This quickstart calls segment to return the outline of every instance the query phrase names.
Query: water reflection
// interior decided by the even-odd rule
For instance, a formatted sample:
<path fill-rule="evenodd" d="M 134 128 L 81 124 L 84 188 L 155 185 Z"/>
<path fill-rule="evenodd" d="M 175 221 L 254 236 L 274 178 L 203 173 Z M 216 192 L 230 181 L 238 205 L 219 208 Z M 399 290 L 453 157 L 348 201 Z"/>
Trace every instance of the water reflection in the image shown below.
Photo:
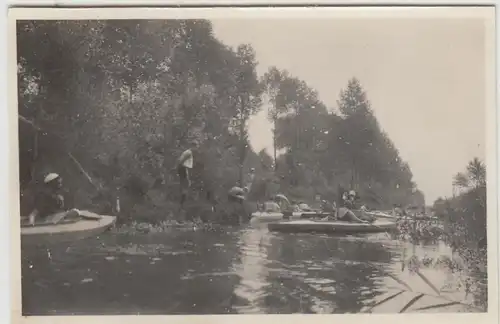
<path fill-rule="evenodd" d="M 241 232 L 239 244 L 239 257 L 233 266 L 235 270 L 240 278 L 239 282 L 234 291 L 237 301 L 233 307 L 238 313 L 260 313 L 262 309 L 261 301 L 265 296 L 265 288 L 269 285 L 267 278 L 269 273 L 268 269 L 267 248 L 269 244 L 270 238 L 264 230 L 260 229 L 252 229 Z"/>
<path fill-rule="evenodd" d="M 274 265 L 281 270 L 272 272 L 269 279 L 272 283 L 272 291 L 267 291 L 270 297 L 278 291 L 281 298 L 270 300 L 268 305 L 272 312 L 287 313 L 333 313 L 356 312 L 360 310 L 363 305 L 360 301 L 372 298 L 377 292 L 375 288 L 377 283 L 376 277 L 381 275 L 380 270 L 369 265 L 365 261 L 375 261 L 379 263 L 386 264 L 391 261 L 391 253 L 380 243 L 363 240 L 352 240 L 340 237 L 289 234 L 289 235 L 272 236 L 269 255 Z M 280 310 L 275 309 L 277 303 L 282 304 Z"/>

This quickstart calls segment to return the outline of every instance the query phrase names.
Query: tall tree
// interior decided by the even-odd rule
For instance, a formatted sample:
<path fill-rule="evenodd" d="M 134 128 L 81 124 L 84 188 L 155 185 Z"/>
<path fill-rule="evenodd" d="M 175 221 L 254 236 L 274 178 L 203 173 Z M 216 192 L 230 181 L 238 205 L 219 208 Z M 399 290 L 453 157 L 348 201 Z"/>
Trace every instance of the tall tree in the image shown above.
<path fill-rule="evenodd" d="M 467 169 L 467 173 L 470 180 L 476 188 L 480 187 L 484 187 L 486 184 L 486 168 L 485 164 L 476 157 L 476 158 L 469 162 L 466 169 Z"/>
<path fill-rule="evenodd" d="M 286 111 L 285 100 L 286 102 L 285 91 L 283 91 L 282 86 L 283 80 L 287 79 L 289 75 L 287 71 L 282 71 L 273 66 L 269 68 L 262 78 L 262 82 L 265 89 L 265 94 L 268 100 L 268 118 L 273 125 L 273 143 L 274 167 L 276 172 L 278 167 L 277 158 L 277 151 L 278 147 L 277 136 L 278 138 L 277 129 L 277 125 L 278 117 Z"/>
<path fill-rule="evenodd" d="M 255 115 L 261 109 L 261 96 L 263 89 L 258 79 L 256 69 L 257 64 L 255 53 L 251 45 L 245 44 L 239 46 L 236 51 L 236 55 L 238 60 L 238 68 L 233 72 L 237 75 L 234 76 L 235 83 L 234 88 L 234 94 L 236 109 L 235 115 L 233 121 L 233 129 L 239 138 L 238 152 L 239 160 L 239 180 L 240 186 L 244 186 L 243 166 L 249 146 L 248 135 L 248 122 L 251 116 Z"/>

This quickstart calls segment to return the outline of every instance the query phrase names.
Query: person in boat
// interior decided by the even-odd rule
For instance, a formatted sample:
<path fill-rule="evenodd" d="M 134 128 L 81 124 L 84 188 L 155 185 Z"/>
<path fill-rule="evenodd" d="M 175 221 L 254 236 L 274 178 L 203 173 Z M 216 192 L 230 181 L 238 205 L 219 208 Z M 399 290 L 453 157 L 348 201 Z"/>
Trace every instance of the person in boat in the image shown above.
<path fill-rule="evenodd" d="M 180 189 L 181 193 L 180 204 L 180 208 L 183 208 L 185 202 L 188 194 L 191 183 L 189 172 L 189 170 L 193 168 L 194 160 L 193 155 L 193 151 L 198 148 L 198 142 L 193 140 L 190 144 L 190 148 L 186 149 L 179 157 L 177 161 L 177 172 L 179 176 L 180 182 Z"/>
<path fill-rule="evenodd" d="M 35 225 L 36 221 L 40 219 L 42 223 L 51 223 L 56 224 L 66 218 L 78 218 L 80 214 L 77 209 L 72 209 L 68 211 L 65 210 L 64 197 L 62 193 L 63 184 L 62 177 L 56 173 L 49 173 L 44 179 L 43 187 L 41 189 L 37 194 L 35 198 L 35 207 L 29 216 L 29 225 Z"/>
<path fill-rule="evenodd" d="M 303 211 L 307 212 L 312 211 L 311 207 L 304 202 L 300 202 L 299 204 L 299 208 L 302 212 Z"/>
<path fill-rule="evenodd" d="M 322 200 L 321 209 L 322 212 L 331 214 L 335 214 L 336 210 L 336 207 L 334 202 L 333 204 L 328 201 L 324 200 Z"/>
<path fill-rule="evenodd" d="M 269 199 L 264 204 L 264 212 L 271 213 L 277 213 L 281 212 L 281 208 L 277 201 L 276 202 L 276 197 L 272 197 Z"/>
<path fill-rule="evenodd" d="M 355 223 L 368 223 L 368 221 L 360 218 L 355 215 L 353 211 L 351 211 L 355 209 L 356 191 L 352 190 L 348 192 L 343 192 L 341 198 L 338 210 L 337 208 L 337 213 L 336 217 L 329 215 L 322 220 L 334 220 L 345 221 Z"/>
<path fill-rule="evenodd" d="M 273 200 L 279 205 L 282 212 L 285 211 L 291 211 L 292 205 L 288 198 L 285 195 L 281 194 L 277 194 L 274 198 Z"/>
<path fill-rule="evenodd" d="M 291 201 L 291 207 L 290 207 L 293 212 L 299 212 L 301 211 L 299 207 L 299 206 L 296 201 Z"/>

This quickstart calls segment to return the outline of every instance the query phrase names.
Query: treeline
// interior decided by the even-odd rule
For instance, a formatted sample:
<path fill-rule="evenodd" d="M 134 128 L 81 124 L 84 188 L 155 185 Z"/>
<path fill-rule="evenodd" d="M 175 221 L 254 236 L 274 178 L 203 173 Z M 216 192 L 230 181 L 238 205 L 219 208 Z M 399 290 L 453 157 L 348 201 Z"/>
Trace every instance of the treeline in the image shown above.
<path fill-rule="evenodd" d="M 279 191 L 298 199 L 309 200 L 319 194 L 335 200 L 339 188 L 356 189 L 375 209 L 408 203 L 417 196 L 423 201 L 423 195 L 415 189 L 410 168 L 400 157 L 398 151 L 379 125 L 359 81 L 353 78 L 341 92 L 336 113 L 321 102 L 316 91 L 286 71 L 273 67 L 262 78 L 256 74 L 257 56 L 251 45 L 243 44 L 234 49 L 227 46 L 216 38 L 209 20 L 93 20 L 89 21 L 19 21 L 17 25 L 18 81 L 19 114 L 24 117 L 19 126 L 21 200 L 23 213 L 30 208 L 30 193 L 46 172 L 56 171 L 63 176 L 76 206 L 83 208 L 98 207 L 110 213 L 116 197 L 121 197 L 122 214 L 134 217 L 157 215 L 164 217 L 177 206 L 178 181 L 175 170 L 175 160 L 193 138 L 202 143 L 193 171 L 193 194 L 198 202 L 197 212 L 203 213 L 214 201 L 223 202 L 228 188 L 243 182 L 249 168 L 254 167 L 258 175 L 251 192 L 252 199 L 264 199 Z M 248 122 L 265 104 L 269 103 L 268 117 L 274 126 L 275 157 L 253 151 L 249 145 Z"/>

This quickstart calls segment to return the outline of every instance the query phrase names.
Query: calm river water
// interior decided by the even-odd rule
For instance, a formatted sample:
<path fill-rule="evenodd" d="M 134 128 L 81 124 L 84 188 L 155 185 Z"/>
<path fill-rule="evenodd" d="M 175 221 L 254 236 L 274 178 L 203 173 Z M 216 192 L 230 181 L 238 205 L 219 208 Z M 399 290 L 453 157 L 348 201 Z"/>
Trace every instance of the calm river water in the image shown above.
<path fill-rule="evenodd" d="M 397 284 L 389 274 L 402 276 L 401 261 L 405 246 L 400 242 L 391 239 L 385 234 L 334 237 L 325 235 L 269 233 L 264 225 L 256 225 L 216 231 L 198 230 L 173 230 L 167 233 L 133 235 L 106 233 L 100 237 L 77 242 L 52 249 L 49 254 L 43 250 L 23 251 L 22 271 L 23 315 L 88 314 L 160 314 L 297 313 L 355 313 Z M 417 247 L 416 254 L 434 256 L 452 253 L 446 246 Z M 431 279 L 438 285 L 443 285 L 450 275 L 437 269 Z M 418 281 L 419 277 L 406 275 L 405 280 Z"/>

